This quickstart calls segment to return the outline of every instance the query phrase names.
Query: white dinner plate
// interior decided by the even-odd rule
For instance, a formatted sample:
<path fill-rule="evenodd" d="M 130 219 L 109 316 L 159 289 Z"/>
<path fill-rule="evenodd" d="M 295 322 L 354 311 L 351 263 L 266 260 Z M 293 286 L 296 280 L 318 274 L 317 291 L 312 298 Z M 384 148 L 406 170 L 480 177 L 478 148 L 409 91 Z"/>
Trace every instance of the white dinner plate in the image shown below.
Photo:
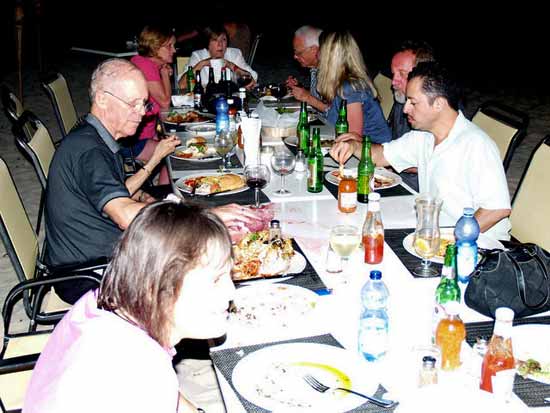
<path fill-rule="evenodd" d="M 183 176 L 176 181 L 175 185 L 181 192 L 186 193 L 190 193 L 193 189 L 183 183 L 184 181 L 190 178 L 198 177 L 203 176 L 221 176 L 227 173 L 221 173 L 217 172 L 215 173 L 197 173 Z M 222 193 L 209 195 L 210 196 L 221 196 L 233 194 L 246 191 L 248 188 L 246 184 L 244 183 L 243 187 L 237 189 Z M 198 196 L 205 196 L 203 195 L 195 194 Z"/>
<path fill-rule="evenodd" d="M 477 242 L 479 248 L 488 249 L 504 249 L 503 244 L 499 241 L 492 238 L 484 234 L 479 234 Z M 405 237 L 403 240 L 403 246 L 407 252 L 420 258 L 423 258 L 415 252 L 413 243 L 414 239 L 414 232 Z M 451 240 L 454 244 L 454 228 L 440 228 L 440 238 L 442 239 Z M 442 264 L 444 263 L 444 257 L 438 256 L 433 256 L 429 261 Z"/>
<path fill-rule="evenodd" d="M 545 371 L 550 371 L 550 325 L 538 324 L 528 324 L 513 327 L 512 332 L 512 345 L 515 359 L 525 361 L 530 358 L 539 362 Z M 526 377 L 546 384 L 550 384 L 550 375 L 544 377 L 536 375 L 529 375 Z"/>
<path fill-rule="evenodd" d="M 209 137 L 214 137 L 216 133 L 216 125 L 213 123 L 203 123 L 201 124 L 190 124 L 185 127 L 186 131 L 190 132 L 196 135 L 202 136 L 206 138 Z"/>
<path fill-rule="evenodd" d="M 184 114 L 190 111 L 195 111 L 190 108 L 187 109 L 173 109 L 169 111 L 162 111 L 160 116 L 163 122 L 169 125 L 177 125 L 182 126 L 199 125 L 206 124 L 213 121 L 216 116 L 209 113 L 205 113 L 199 112 L 200 115 L 208 119 L 203 121 L 197 122 L 183 122 L 179 123 L 175 122 L 171 122 L 166 119 L 170 113 L 179 113 Z"/>
<path fill-rule="evenodd" d="M 230 322 L 234 328 L 245 329 L 262 329 L 268 333 L 275 332 L 280 333 L 306 326 L 313 315 L 317 306 L 318 296 L 312 291 L 302 287 L 280 283 L 267 285 L 257 284 L 242 287 L 237 289 L 233 299 L 235 311 L 230 313 Z"/>
<path fill-rule="evenodd" d="M 388 170 L 382 167 L 375 167 L 375 178 L 377 177 L 385 179 L 390 179 L 392 183 L 385 183 L 380 186 L 375 188 L 375 191 L 378 190 L 391 188 L 401 184 L 402 183 L 402 179 L 399 175 Z M 338 186 L 340 179 L 334 174 L 339 172 L 337 169 L 333 171 L 327 172 L 325 176 L 328 182 Z M 354 167 L 352 170 L 352 176 L 357 176 L 357 171 Z"/>
<path fill-rule="evenodd" d="M 270 411 L 279 412 L 283 411 L 324 412 L 343 412 L 351 410 L 363 404 L 365 400 L 355 395 L 345 392 L 318 392 L 309 386 L 303 379 L 303 374 L 310 374 L 328 386 L 349 388 L 367 394 L 374 394 L 379 383 L 365 369 L 365 365 L 356 352 L 328 345 L 311 343 L 289 343 L 266 347 L 249 354 L 239 361 L 232 373 L 233 384 L 240 395 L 252 403 Z"/>
<path fill-rule="evenodd" d="M 181 146 L 176 147 L 174 153 L 170 154 L 170 157 L 180 160 L 192 162 L 209 162 L 218 160 L 222 159 L 219 155 L 215 154 L 207 157 L 205 158 L 187 158 L 176 155 L 176 152 L 181 150 L 182 151 L 186 149 L 187 149 L 187 147 L 183 145 Z"/>
<path fill-rule="evenodd" d="M 295 275 L 297 275 L 304 271 L 307 264 L 306 258 L 299 252 L 295 251 L 295 254 L 291 257 L 289 266 L 287 272 L 286 272 L 289 276 L 282 277 L 278 276 L 273 278 L 261 278 L 249 280 L 236 280 L 234 281 L 242 285 L 270 284 L 277 283 L 287 280 L 291 278 Z"/>
<path fill-rule="evenodd" d="M 331 145 L 333 141 L 331 138 L 323 139 L 323 136 L 321 136 L 321 149 L 324 156 L 329 152 L 330 148 Z M 290 136 L 283 139 L 286 144 L 290 146 L 296 147 L 298 144 L 298 138 L 295 136 Z M 328 146 L 329 141 L 331 144 L 329 145 Z"/>

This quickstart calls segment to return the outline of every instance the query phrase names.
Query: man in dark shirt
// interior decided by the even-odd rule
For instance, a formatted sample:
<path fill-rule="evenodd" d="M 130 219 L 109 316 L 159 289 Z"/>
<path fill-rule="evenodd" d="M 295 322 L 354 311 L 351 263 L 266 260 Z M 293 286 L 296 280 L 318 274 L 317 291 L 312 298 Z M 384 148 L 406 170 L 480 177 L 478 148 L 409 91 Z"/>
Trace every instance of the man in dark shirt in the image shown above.
<path fill-rule="evenodd" d="M 93 74 L 90 87 L 91 109 L 84 122 L 65 137 L 56 152 L 49 169 L 46 199 L 46 264 L 52 267 L 71 264 L 82 264 L 104 257 L 110 257 L 121 233 L 145 205 L 156 200 L 140 189 L 155 167 L 181 143 L 174 135 L 160 141 L 150 159 L 136 174 L 125 180 L 123 170 L 122 158 L 118 153 L 118 140 L 133 135 L 147 110 L 148 91 L 146 81 L 140 70 L 127 60 L 111 59 L 100 64 Z M 72 282 L 56 287 L 56 291 L 63 300 L 73 303 L 93 285 Z M 247 213 L 235 205 L 216 208 L 215 212 L 227 223 L 237 219 L 247 222 Z"/>

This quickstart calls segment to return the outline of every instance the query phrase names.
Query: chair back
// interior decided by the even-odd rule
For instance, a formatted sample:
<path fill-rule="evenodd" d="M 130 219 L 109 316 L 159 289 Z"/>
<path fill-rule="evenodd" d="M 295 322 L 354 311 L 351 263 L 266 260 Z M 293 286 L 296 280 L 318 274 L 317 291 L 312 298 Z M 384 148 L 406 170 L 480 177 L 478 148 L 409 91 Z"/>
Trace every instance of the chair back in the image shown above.
<path fill-rule="evenodd" d="M 74 103 L 65 78 L 59 73 L 57 73 L 53 80 L 43 81 L 43 86 L 51 100 L 62 135 L 64 138 L 78 121 L 78 116 L 75 108 Z"/>
<path fill-rule="evenodd" d="M 37 174 L 43 189 L 45 190 L 46 186 L 49 168 L 55 152 L 55 147 L 52 138 L 44 124 L 30 111 L 25 111 L 13 127 L 13 132 L 15 136 L 15 141 L 16 145 L 27 159 L 31 162 Z M 36 132 L 28 140 L 24 130 L 30 123 Z"/>
<path fill-rule="evenodd" d="M 490 101 L 481 105 L 473 117 L 472 122 L 478 126 L 492 138 L 498 146 L 505 171 L 507 171 L 511 161 L 514 152 L 526 135 L 527 128 L 529 121 L 529 117 L 525 114 L 517 110 L 497 102 Z"/>
<path fill-rule="evenodd" d="M 39 252 L 39 247 L 38 240 L 23 206 L 23 204 L 12 177 L 4 160 L 0 158 L 0 205 L 0 235 L 11 262 L 20 281 L 34 278 Z"/>
<path fill-rule="evenodd" d="M 250 48 L 250 52 L 247 60 L 247 64 L 251 67 L 253 63 L 256 55 L 258 46 L 262 36 L 261 32 L 255 36 Z"/>
<path fill-rule="evenodd" d="M 10 90 L 4 85 L 2 85 L 1 90 L 1 98 L 4 109 L 6 116 L 10 121 L 13 126 L 24 112 L 24 108 L 21 102 L 17 96 Z M 29 140 L 35 131 L 31 124 L 26 124 L 24 128 L 24 133 Z"/>
<path fill-rule="evenodd" d="M 387 120 L 389 116 L 393 106 L 394 101 L 394 97 L 392 87 L 392 80 L 388 77 L 381 73 L 377 73 L 379 74 L 374 78 L 373 82 L 378 92 L 378 96 L 379 100 L 385 119 Z"/>
<path fill-rule="evenodd" d="M 510 218 L 512 225 L 511 235 L 523 243 L 528 242 L 535 243 L 550 252 L 550 222 L 548 218 L 550 211 L 550 192 L 547 187 L 550 180 L 550 141 L 550 135 L 547 135 L 537 146 L 533 152 L 521 179 L 517 190 L 512 202 L 512 210 Z"/>
<path fill-rule="evenodd" d="M 180 56 L 176 56 L 176 79 L 179 79 L 180 75 L 181 75 L 186 72 L 188 64 L 190 57 L 188 56 L 184 57 Z"/>

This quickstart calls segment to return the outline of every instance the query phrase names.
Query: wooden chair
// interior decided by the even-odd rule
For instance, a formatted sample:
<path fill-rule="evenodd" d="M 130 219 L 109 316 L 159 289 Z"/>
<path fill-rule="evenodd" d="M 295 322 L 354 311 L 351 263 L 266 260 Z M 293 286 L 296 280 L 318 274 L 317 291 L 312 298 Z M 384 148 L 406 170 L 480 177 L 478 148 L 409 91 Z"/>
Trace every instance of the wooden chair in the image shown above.
<path fill-rule="evenodd" d="M 58 275 L 70 275 L 75 282 L 80 278 L 87 279 L 91 277 L 97 281 L 98 274 L 94 271 L 105 269 L 106 263 L 92 263 L 75 266 L 68 266 L 61 268 L 49 268 L 39 259 L 40 251 L 38 239 L 32 227 L 12 177 L 3 159 L 0 158 L 0 214 L 0 235 L 17 277 L 21 281 L 33 280 Z M 54 291 L 41 289 L 41 296 L 25 296 L 23 301 L 25 310 L 30 321 L 29 326 L 29 331 L 35 331 L 37 324 L 54 324 L 59 320 L 70 305 L 61 300 Z"/>
<path fill-rule="evenodd" d="M 42 84 L 48 95 L 52 103 L 59 126 L 63 137 L 65 137 L 78 122 L 78 115 L 66 80 L 59 72 L 52 78 L 45 78 Z"/>
<path fill-rule="evenodd" d="M 498 146 L 505 171 L 508 170 L 514 151 L 519 145 L 525 136 L 529 122 L 529 116 L 515 109 L 500 103 L 491 101 L 481 104 L 471 121 L 485 131 L 495 142 Z"/>
<path fill-rule="evenodd" d="M 550 221 L 548 217 L 550 213 L 550 191 L 547 186 L 550 181 L 550 135 L 547 135 L 532 152 L 526 168 L 520 180 L 518 188 L 512 202 L 512 212 L 510 217 L 512 225 L 511 235 L 522 243 L 529 242 L 535 243 L 550 252 Z"/>
<path fill-rule="evenodd" d="M 378 92 L 378 96 L 379 100 L 385 119 L 387 120 L 389 116 L 393 106 L 394 101 L 394 97 L 392 87 L 392 80 L 388 77 L 381 73 L 377 73 L 379 74 L 374 78 L 373 82 Z"/>

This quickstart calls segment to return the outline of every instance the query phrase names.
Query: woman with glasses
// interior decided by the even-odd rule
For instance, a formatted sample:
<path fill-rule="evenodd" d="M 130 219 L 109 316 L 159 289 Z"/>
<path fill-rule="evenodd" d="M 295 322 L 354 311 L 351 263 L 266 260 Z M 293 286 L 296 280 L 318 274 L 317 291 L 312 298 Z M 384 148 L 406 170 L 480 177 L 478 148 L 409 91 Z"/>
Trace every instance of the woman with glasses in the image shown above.
<path fill-rule="evenodd" d="M 149 94 L 149 107 L 146 107 L 146 113 L 136 134 L 138 141 L 133 143 L 130 154 L 130 148 L 123 149 L 122 155 L 128 157 L 133 155 L 137 160 L 148 161 L 151 156 L 158 141 L 156 127 L 161 109 L 166 109 L 170 108 L 172 86 L 171 85 L 173 54 L 174 56 L 176 39 L 171 29 L 160 27 L 146 26 L 140 34 L 138 42 L 138 55 L 134 56 L 131 60 L 140 70 L 146 78 Z M 169 180 L 166 168 L 162 168 L 158 184 L 168 184 Z"/>
<path fill-rule="evenodd" d="M 378 101 L 376 88 L 367 73 L 367 69 L 361 52 L 358 45 L 352 35 L 348 31 L 324 33 L 319 52 L 319 67 L 317 75 L 317 89 L 322 99 L 330 105 L 326 113 L 327 121 L 333 125 L 336 123 L 342 98 L 347 100 L 347 113 L 349 128 L 349 132 L 354 132 L 360 136 L 368 135 L 372 142 L 379 143 L 390 142 L 391 134 Z"/>
<path fill-rule="evenodd" d="M 94 412 L 169 413 L 198 411 L 178 392 L 178 382 L 172 363 L 175 345 L 183 338 L 203 339 L 220 337 L 226 332 L 229 302 L 235 290 L 230 276 L 232 265 L 231 241 L 225 225 L 212 211 L 195 206 L 170 202 L 158 202 L 143 208 L 122 236 L 98 290 L 89 292 L 79 300 L 57 325 L 36 364 L 27 392 L 23 409 L 27 413 Z"/>

